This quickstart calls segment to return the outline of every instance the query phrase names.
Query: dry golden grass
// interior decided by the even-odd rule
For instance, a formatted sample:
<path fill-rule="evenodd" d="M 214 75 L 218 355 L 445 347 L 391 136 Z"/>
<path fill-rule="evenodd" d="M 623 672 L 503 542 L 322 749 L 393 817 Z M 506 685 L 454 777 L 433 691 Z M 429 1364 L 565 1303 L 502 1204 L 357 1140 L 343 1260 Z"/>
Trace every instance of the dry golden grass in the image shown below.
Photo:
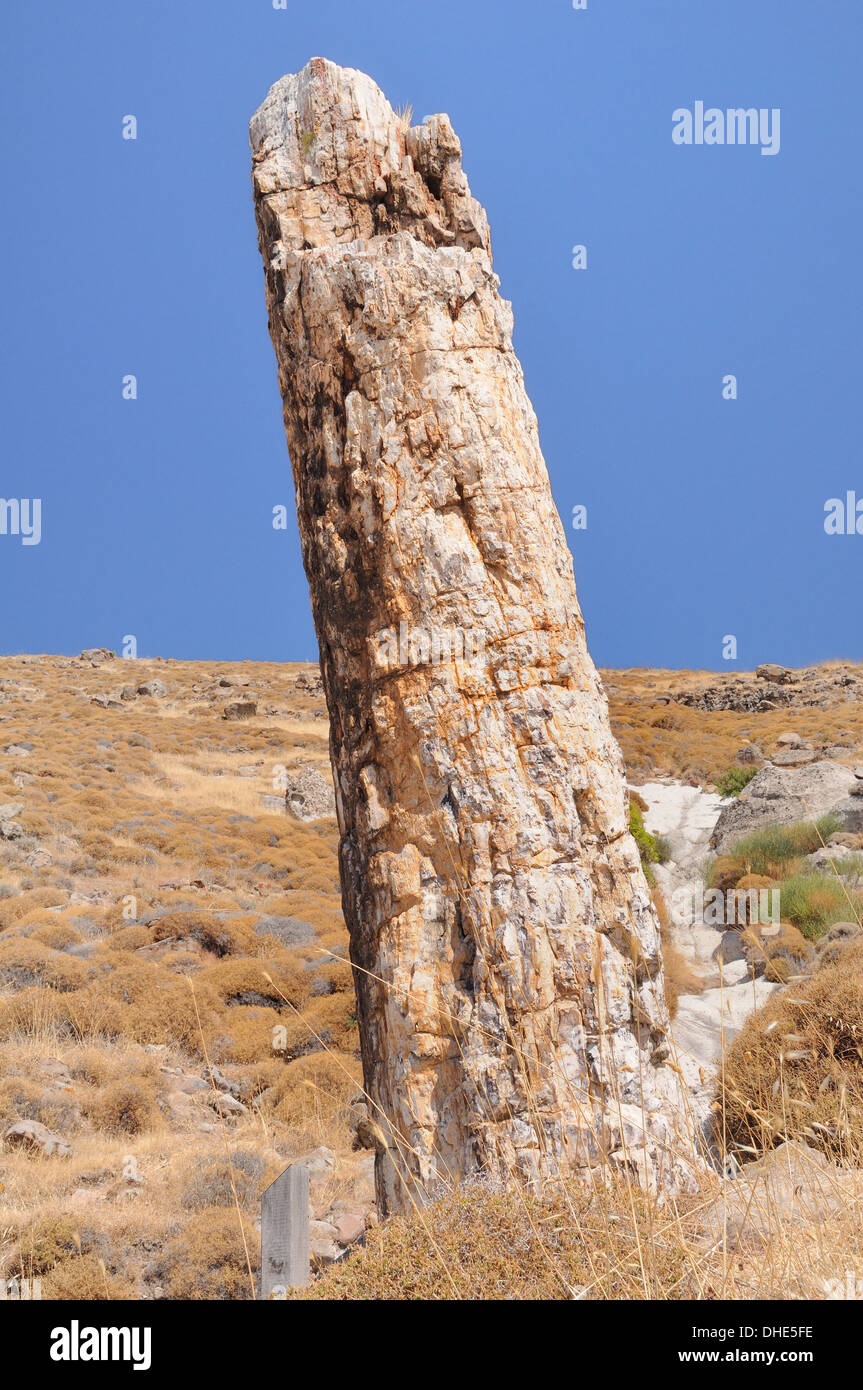
<path fill-rule="evenodd" d="M 722 1075 L 718 1124 L 726 1144 L 746 1155 L 765 1151 L 784 1139 L 796 1139 L 822 1150 L 841 1165 L 863 1168 L 863 945 L 852 943 L 844 947 L 835 960 L 772 997 L 763 1008 L 751 1016 L 729 1050 Z"/>

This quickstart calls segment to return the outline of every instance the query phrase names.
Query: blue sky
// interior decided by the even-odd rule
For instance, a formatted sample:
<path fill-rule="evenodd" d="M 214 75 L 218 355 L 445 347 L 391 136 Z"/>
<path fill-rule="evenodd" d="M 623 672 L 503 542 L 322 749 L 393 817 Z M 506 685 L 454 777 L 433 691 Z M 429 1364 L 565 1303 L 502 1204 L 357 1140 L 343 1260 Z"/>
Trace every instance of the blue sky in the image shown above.
<path fill-rule="evenodd" d="M 863 490 L 859 416 L 863 108 L 859 96 L 863 10 L 859 0 L 590 0 L 582 13 L 568 0 L 437 0 L 433 7 L 396 0 L 292 0 L 280 11 L 268 0 L 78 0 L 14 7 L 4 16 L 2 190 L 2 498 L 42 498 L 42 542 L 0 534 L 0 652 L 71 652 L 136 636 L 140 655 L 217 659 L 313 659 L 316 647 L 296 528 L 272 530 L 272 506 L 293 501 L 250 191 L 248 119 L 275 80 L 318 54 L 370 72 L 394 104 L 412 103 L 416 118 L 445 109 L 463 141 L 465 170 L 491 221 L 495 265 L 515 312 L 515 339 L 537 415 L 556 501 L 566 523 L 576 503 L 588 506 L 588 529 L 568 532 L 592 652 L 598 665 L 745 668 L 769 660 L 798 665 L 832 657 L 863 658 L 859 603 L 863 535 L 825 535 L 825 501 Z M 695 104 L 781 109 L 781 152 L 769 158 L 756 147 L 674 145 L 671 112 Z M 573 244 L 588 246 L 587 270 L 572 270 Z M 121 399 L 124 374 L 137 375 L 138 400 Z M 738 661 L 722 661 L 724 635 L 737 636 Z M 122 117 L 137 116 L 138 140 L 122 140 Z M 722 399 L 725 374 L 738 377 L 738 399 Z"/>

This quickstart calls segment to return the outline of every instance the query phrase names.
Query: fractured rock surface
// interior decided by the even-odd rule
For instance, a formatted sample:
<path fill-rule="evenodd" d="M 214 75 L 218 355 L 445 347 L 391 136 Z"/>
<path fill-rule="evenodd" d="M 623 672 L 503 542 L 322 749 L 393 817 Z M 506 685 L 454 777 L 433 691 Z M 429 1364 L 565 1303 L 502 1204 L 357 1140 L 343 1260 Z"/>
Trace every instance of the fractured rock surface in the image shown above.
<path fill-rule="evenodd" d="M 552 499 L 535 421 L 511 341 L 512 317 L 492 268 L 487 220 L 462 171 L 460 144 L 445 114 L 408 129 L 367 76 L 315 58 L 300 74 L 277 81 L 251 123 L 255 201 L 269 312 L 329 715 L 344 908 L 350 936 L 381 1211 L 405 1209 L 437 1180 L 485 1172 L 504 1180 L 613 1163 L 651 1184 L 685 1181 L 692 1142 L 668 1048 L 658 925 L 631 836 L 621 756 L 609 728 L 605 694 L 589 656 L 564 532 Z"/>

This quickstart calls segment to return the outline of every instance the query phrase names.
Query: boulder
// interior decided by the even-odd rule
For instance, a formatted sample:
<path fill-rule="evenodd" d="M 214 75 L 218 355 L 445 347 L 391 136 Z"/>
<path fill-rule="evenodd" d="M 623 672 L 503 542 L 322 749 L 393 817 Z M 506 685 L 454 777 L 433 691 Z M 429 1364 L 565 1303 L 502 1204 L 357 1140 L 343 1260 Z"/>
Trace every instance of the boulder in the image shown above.
<path fill-rule="evenodd" d="M 766 825 L 808 821 L 847 805 L 860 808 L 861 829 L 863 826 L 863 803 L 850 799 L 849 792 L 855 780 L 852 770 L 836 762 L 825 760 L 807 766 L 796 768 L 784 768 L 768 765 L 758 772 L 738 799 L 724 808 L 715 827 L 712 844 L 722 854 L 743 836 Z M 847 829 L 857 828 L 848 824 Z"/>
<path fill-rule="evenodd" d="M 760 665 L 756 668 L 756 677 L 767 682 L 783 684 L 791 679 L 791 672 L 786 668 L 780 665 L 767 663 Z"/>
<path fill-rule="evenodd" d="M 84 649 L 80 654 L 80 660 L 87 661 L 94 665 L 100 665 L 108 661 L 114 661 L 116 654 L 113 650 L 102 648 L 94 648 L 92 649 Z"/>
<path fill-rule="evenodd" d="M 340 1246 L 347 1247 L 361 1238 L 365 1231 L 365 1221 L 363 1216 L 356 1212 L 345 1212 L 335 1217 L 333 1224 L 335 1228 L 336 1240 Z"/>
<path fill-rule="evenodd" d="M 706 1234 L 726 1249 L 757 1247 L 773 1241 L 778 1227 L 784 1230 L 797 1226 L 812 1227 L 832 1216 L 840 1216 L 851 1209 L 863 1195 L 863 1172 L 837 1168 L 820 1150 L 795 1142 L 781 1144 L 758 1160 L 739 1169 L 736 1179 L 724 1183 L 720 1196 L 705 1209 L 701 1217 Z"/>
<path fill-rule="evenodd" d="M 327 1176 L 335 1169 L 335 1155 L 331 1149 L 322 1146 L 309 1152 L 297 1160 L 297 1164 L 304 1166 L 308 1169 L 310 1178 L 319 1178 Z"/>
<path fill-rule="evenodd" d="M 783 749 L 776 752 L 771 759 L 773 765 L 779 767 L 793 767 L 807 765 L 816 761 L 816 753 L 812 750 L 798 746 L 793 748 Z"/>
<path fill-rule="evenodd" d="M 304 766 L 296 774 L 289 774 L 286 785 L 285 802 L 287 810 L 297 819 L 304 822 L 336 816 L 335 797 L 331 783 L 313 766 Z"/>
<path fill-rule="evenodd" d="M 108 709 L 122 709 L 122 702 L 110 694 L 103 692 L 99 692 L 91 698 L 90 703 L 97 706 Z"/>
<path fill-rule="evenodd" d="M 10 802 L 0 805 L 0 839 L 11 841 L 23 838 L 24 834 L 24 827 L 14 818 L 24 810 L 24 803 Z"/>
<path fill-rule="evenodd" d="M 28 1153 L 48 1157 L 68 1157 L 72 1152 L 71 1147 L 64 1139 L 50 1131 L 46 1126 L 35 1120 L 20 1120 L 7 1128 L 3 1135 L 4 1143 L 9 1147 L 17 1147 Z"/>
<path fill-rule="evenodd" d="M 157 678 L 141 683 L 137 688 L 137 694 L 157 698 L 162 698 L 168 694 L 169 688 L 165 682 Z"/>
<path fill-rule="evenodd" d="M 863 796 L 854 787 L 849 797 L 832 808 L 841 820 L 843 829 L 850 833 L 863 833 Z"/>

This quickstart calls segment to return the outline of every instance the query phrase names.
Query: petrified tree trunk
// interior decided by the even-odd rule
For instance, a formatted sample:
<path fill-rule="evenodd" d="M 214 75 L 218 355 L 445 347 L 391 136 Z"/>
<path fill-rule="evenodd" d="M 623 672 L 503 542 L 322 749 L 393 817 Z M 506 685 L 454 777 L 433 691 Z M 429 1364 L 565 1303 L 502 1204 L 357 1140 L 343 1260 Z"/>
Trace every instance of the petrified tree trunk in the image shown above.
<path fill-rule="evenodd" d="M 404 1209 L 435 1182 L 485 1172 L 505 1181 L 612 1163 L 628 1166 L 643 1182 L 679 1183 L 692 1141 L 669 1056 L 658 928 L 628 822 L 624 775 L 601 684 L 589 657 L 564 532 L 554 506 L 532 411 L 511 341 L 511 308 L 498 296 L 485 213 L 469 193 L 458 140 L 445 114 L 408 129 L 369 77 L 316 58 L 299 74 L 278 81 L 251 122 L 256 212 L 301 532 L 331 725 L 331 754 L 339 822 L 342 893 L 355 969 L 364 1069 L 378 1151 L 377 1193 L 383 1210 Z"/>

